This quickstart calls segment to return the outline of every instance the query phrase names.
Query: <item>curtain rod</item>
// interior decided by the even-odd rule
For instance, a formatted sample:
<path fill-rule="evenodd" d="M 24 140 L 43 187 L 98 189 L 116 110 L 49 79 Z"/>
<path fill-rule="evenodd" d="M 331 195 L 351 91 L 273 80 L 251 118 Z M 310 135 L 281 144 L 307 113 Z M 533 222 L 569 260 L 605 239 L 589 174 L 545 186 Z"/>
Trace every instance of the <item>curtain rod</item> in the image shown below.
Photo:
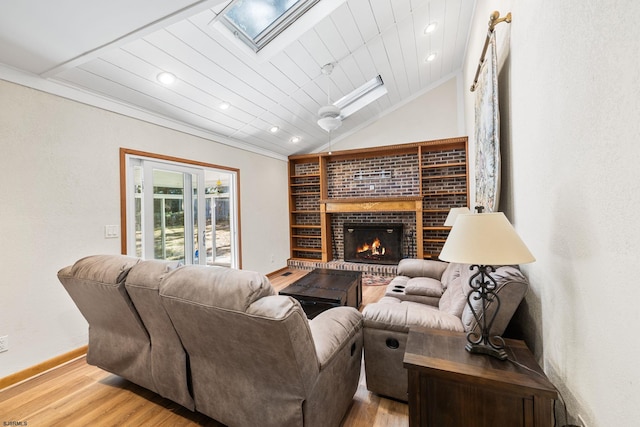
<path fill-rule="evenodd" d="M 481 67 L 485 60 L 486 51 L 487 51 L 490 40 L 490 36 L 494 31 L 496 25 L 503 22 L 511 23 L 511 12 L 507 13 L 504 17 L 499 17 L 499 11 L 494 11 L 490 16 L 488 26 L 488 31 L 487 35 L 482 52 L 477 69 L 475 75 L 473 83 L 470 88 L 471 92 L 475 91 L 481 69 Z"/>

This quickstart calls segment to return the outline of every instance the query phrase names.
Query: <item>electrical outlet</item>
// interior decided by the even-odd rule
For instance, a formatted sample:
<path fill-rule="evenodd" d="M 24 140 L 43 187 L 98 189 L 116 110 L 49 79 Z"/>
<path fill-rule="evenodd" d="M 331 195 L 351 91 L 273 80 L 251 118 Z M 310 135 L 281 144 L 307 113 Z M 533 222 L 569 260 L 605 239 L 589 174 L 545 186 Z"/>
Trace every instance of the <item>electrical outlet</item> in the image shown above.
<path fill-rule="evenodd" d="M 8 335 L 4 335 L 6 336 L 0 336 L 0 352 L 4 352 L 9 350 L 9 346 Z"/>

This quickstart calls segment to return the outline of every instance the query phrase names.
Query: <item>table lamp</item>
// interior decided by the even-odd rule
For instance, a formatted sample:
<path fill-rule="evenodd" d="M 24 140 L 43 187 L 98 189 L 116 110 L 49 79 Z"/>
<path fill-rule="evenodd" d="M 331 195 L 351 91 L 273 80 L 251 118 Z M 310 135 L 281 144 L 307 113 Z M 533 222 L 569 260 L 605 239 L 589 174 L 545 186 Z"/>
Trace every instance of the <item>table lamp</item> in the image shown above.
<path fill-rule="evenodd" d="M 497 285 L 491 274 L 500 265 L 516 265 L 535 261 L 535 259 L 502 212 L 489 213 L 465 214 L 458 215 L 439 256 L 441 260 L 470 265 L 471 270 L 477 270 L 471 277 L 469 283 L 471 290 L 467 297 L 467 302 L 478 325 L 479 332 L 474 328 L 467 333 L 467 344 L 465 348 L 472 353 L 487 354 L 504 360 L 508 357 L 504 349 L 504 340 L 498 335 L 491 336 L 491 327 L 500 307 L 500 299 L 495 292 Z M 489 319 L 485 313 L 490 302 L 498 307 Z"/>
<path fill-rule="evenodd" d="M 453 226 L 458 215 L 471 213 L 471 212 L 468 207 L 458 207 L 454 208 L 451 208 L 445 220 L 444 225 L 445 226 L 449 226 L 449 227 Z"/>

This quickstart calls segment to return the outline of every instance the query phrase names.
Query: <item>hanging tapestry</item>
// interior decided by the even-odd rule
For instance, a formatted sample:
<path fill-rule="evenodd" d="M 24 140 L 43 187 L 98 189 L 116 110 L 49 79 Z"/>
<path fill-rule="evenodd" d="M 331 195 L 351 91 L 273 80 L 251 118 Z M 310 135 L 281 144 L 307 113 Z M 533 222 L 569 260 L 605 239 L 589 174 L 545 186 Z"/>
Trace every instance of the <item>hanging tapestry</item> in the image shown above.
<path fill-rule="evenodd" d="M 498 209 L 500 186 L 500 170 L 501 166 L 500 155 L 498 94 L 497 71 L 497 59 L 495 33 L 491 32 L 485 59 L 482 64 L 476 88 L 475 116 L 476 142 L 476 148 L 475 155 L 476 159 L 475 172 L 476 195 L 475 196 L 476 206 L 484 206 L 484 212 L 493 212 Z"/>

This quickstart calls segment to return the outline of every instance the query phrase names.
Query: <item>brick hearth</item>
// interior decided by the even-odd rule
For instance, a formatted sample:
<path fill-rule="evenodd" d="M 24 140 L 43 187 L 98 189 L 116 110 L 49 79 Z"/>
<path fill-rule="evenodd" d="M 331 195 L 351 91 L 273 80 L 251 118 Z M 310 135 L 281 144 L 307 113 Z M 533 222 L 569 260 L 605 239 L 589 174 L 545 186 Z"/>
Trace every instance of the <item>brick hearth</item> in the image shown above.
<path fill-rule="evenodd" d="M 321 268 L 341 270 L 352 271 L 360 271 L 366 274 L 392 277 L 397 275 L 397 265 L 370 264 L 345 262 L 342 260 L 335 260 L 327 262 L 313 261 L 309 261 L 290 259 L 288 262 L 288 267 L 293 269 L 310 270 L 317 268 Z"/>

